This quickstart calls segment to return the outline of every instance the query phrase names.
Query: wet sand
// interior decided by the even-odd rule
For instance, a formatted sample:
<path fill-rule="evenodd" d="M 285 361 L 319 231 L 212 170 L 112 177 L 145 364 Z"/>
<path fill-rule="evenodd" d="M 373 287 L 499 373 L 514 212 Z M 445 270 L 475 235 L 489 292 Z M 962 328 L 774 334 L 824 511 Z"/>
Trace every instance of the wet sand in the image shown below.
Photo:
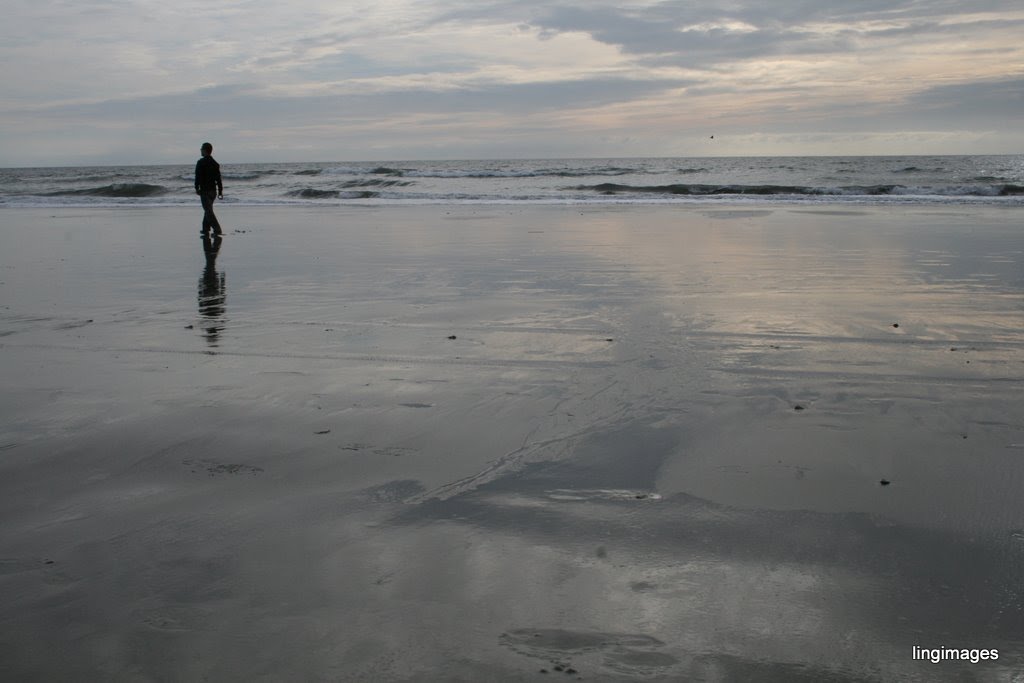
<path fill-rule="evenodd" d="M 966 207 L 537 207 L 241 208 L 225 204 L 218 210 L 227 235 L 214 259 L 198 239 L 199 209 L 0 210 L 0 407 L 0 678 L 7 680 L 229 681 L 1016 680 L 1024 662 L 1024 255 L 1019 210 Z M 913 647 L 999 650 L 996 662 L 913 661 Z"/>

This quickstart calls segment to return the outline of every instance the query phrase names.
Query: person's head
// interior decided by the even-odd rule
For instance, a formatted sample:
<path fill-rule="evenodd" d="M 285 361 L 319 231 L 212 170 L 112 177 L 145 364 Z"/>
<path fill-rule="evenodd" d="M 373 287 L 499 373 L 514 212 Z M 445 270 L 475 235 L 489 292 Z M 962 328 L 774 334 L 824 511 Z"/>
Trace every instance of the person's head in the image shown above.
<path fill-rule="evenodd" d="M 203 157 L 212 155 L 213 148 L 212 144 L 208 142 L 204 142 L 201 147 L 201 153 Z"/>

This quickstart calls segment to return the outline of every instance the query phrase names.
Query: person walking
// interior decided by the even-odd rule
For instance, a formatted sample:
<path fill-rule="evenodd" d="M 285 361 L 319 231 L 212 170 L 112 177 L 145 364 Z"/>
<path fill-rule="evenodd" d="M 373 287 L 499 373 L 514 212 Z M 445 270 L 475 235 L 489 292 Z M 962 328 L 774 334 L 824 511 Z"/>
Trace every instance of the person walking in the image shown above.
<path fill-rule="evenodd" d="M 205 237 L 209 236 L 211 229 L 216 236 L 222 235 L 222 230 L 213 208 L 215 198 L 223 199 L 223 188 L 219 163 L 212 157 L 213 147 L 210 142 L 204 142 L 201 147 L 201 157 L 196 164 L 195 175 L 195 190 L 200 197 L 204 213 L 201 234 Z"/>

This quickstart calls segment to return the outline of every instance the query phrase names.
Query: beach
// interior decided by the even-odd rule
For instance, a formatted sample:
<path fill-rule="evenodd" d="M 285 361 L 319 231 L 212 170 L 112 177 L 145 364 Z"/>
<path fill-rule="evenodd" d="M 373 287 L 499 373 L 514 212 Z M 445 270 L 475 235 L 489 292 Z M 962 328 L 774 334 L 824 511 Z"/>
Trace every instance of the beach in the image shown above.
<path fill-rule="evenodd" d="M 0 208 L 0 403 L 0 678 L 7 680 L 227 681 L 1018 680 L 1024 663 L 1024 257 L 1019 206 L 710 203 L 679 205 L 217 206 L 226 235 L 216 254 L 203 250 L 199 207 Z M 973 662 L 914 660 L 914 647 L 998 651 L 998 658 Z"/>

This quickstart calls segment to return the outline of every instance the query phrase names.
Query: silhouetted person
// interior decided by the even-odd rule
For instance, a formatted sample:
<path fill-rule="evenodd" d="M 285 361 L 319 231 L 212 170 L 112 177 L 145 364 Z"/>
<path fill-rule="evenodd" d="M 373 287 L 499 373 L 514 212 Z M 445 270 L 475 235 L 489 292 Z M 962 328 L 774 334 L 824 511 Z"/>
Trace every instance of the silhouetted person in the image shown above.
<path fill-rule="evenodd" d="M 206 263 L 198 284 L 198 301 L 199 313 L 205 320 L 201 324 L 207 342 L 210 346 L 217 347 L 219 334 L 223 327 L 225 320 L 226 288 L 225 273 L 216 271 L 216 261 L 223 239 L 218 235 L 211 241 L 208 235 L 204 235 L 203 241 Z"/>
<path fill-rule="evenodd" d="M 195 192 L 200 196 L 204 213 L 201 234 L 205 236 L 209 235 L 211 228 L 216 236 L 222 235 L 221 227 L 213 210 L 214 199 L 218 197 L 223 199 L 223 188 L 219 165 L 212 156 L 213 147 L 211 143 L 205 141 L 201 147 L 201 159 L 196 163 L 195 176 Z"/>

